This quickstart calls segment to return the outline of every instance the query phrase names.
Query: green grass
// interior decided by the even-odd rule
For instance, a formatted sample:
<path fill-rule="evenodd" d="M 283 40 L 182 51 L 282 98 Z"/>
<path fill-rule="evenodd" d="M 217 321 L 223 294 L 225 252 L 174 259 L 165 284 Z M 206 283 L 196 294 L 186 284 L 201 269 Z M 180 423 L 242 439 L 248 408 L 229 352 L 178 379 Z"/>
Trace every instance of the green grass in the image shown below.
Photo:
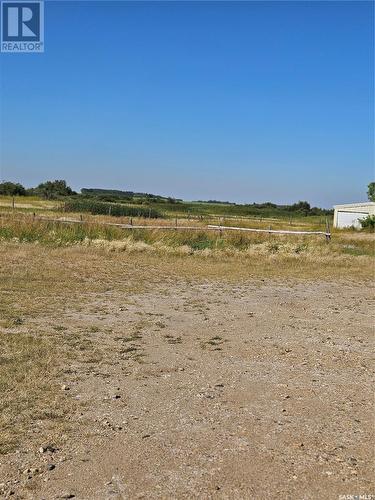
<path fill-rule="evenodd" d="M 279 207 L 270 207 L 250 204 L 246 205 L 198 202 L 182 202 L 174 203 L 166 202 L 160 203 L 156 202 L 149 205 L 161 211 L 167 215 L 172 217 L 177 215 L 181 217 L 197 217 L 201 216 L 206 217 L 210 216 L 231 217 L 272 218 L 282 218 L 285 220 L 308 219 L 325 223 L 325 219 L 326 215 L 305 215 L 299 212 L 288 211 Z M 331 219 L 333 215 L 329 214 L 327 218 Z"/>
<path fill-rule="evenodd" d="M 374 245 L 362 245 L 364 244 L 359 245 L 355 244 L 355 245 L 351 244 L 353 245 L 343 245 L 342 249 L 342 253 L 349 255 L 356 256 L 375 256 L 375 249 Z"/>
<path fill-rule="evenodd" d="M 81 198 L 74 198 L 65 202 L 64 207 L 65 211 L 70 212 L 79 212 L 77 213 L 87 212 L 96 215 L 109 215 L 117 217 L 125 216 L 136 217 L 160 218 L 163 214 L 153 208 L 126 205 L 121 203 L 111 203 Z"/>

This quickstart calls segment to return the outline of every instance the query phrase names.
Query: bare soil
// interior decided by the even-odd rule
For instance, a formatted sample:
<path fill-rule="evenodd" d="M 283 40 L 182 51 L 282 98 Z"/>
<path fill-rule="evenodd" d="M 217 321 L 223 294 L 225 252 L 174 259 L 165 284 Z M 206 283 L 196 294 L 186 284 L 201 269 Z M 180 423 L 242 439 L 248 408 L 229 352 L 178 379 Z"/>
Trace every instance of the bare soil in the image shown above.
<path fill-rule="evenodd" d="M 80 354 L 65 362 L 57 380 L 52 380 L 71 411 L 61 436 L 50 438 L 43 422 L 36 421 L 19 449 L 0 457 L 0 490 L 5 497 L 45 499 L 64 498 L 91 499 L 172 498 L 232 499 L 253 498 L 337 499 L 339 495 L 374 494 L 374 478 L 372 363 L 373 306 L 371 285 L 335 281 L 248 279 L 236 283 L 210 279 L 172 279 L 166 275 L 155 290 L 125 293 L 115 288 L 85 295 L 78 307 L 49 308 L 48 313 L 36 315 L 27 328 L 49 330 L 55 342 L 63 341 Z"/>

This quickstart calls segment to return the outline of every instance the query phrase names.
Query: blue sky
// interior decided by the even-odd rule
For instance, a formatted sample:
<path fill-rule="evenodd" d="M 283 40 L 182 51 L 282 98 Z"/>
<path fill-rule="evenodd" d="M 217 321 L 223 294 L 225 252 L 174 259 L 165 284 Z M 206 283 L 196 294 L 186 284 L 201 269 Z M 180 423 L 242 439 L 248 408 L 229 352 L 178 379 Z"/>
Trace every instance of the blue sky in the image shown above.
<path fill-rule="evenodd" d="M 305 199 L 316 205 L 328 207 L 335 203 L 365 201 L 368 182 L 374 178 L 373 107 L 373 3 L 359 1 L 197 2 L 45 1 L 45 54 L 0 54 L 1 104 L 1 178 L 31 186 L 47 179 L 64 178 L 76 189 L 83 187 L 102 187 L 149 192 L 189 199 L 217 199 L 241 202 L 269 201 L 287 203 Z"/>

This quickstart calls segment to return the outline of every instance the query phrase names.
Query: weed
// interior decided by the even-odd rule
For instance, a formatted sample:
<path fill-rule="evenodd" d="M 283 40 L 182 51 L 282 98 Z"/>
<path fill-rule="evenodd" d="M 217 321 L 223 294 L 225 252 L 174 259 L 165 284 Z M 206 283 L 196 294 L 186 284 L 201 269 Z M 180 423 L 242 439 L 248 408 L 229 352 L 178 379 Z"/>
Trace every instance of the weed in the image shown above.
<path fill-rule="evenodd" d="M 280 247 L 280 245 L 276 243 L 270 243 L 268 246 L 268 251 L 271 253 L 277 253 L 279 251 Z"/>
<path fill-rule="evenodd" d="M 295 251 L 296 254 L 300 254 L 302 252 L 306 251 L 308 249 L 308 245 L 305 243 L 301 244 L 300 244 L 296 246 L 294 251 Z"/>
<path fill-rule="evenodd" d="M 204 349 L 208 346 L 210 346 L 214 348 L 210 350 L 221 350 L 223 349 L 219 346 L 225 342 L 227 341 L 220 336 L 214 336 L 209 339 L 209 340 L 201 342 L 201 348 Z"/>
<path fill-rule="evenodd" d="M 181 336 L 176 337 L 166 334 L 164 337 L 169 344 L 178 344 L 182 343 L 182 339 Z"/>
<path fill-rule="evenodd" d="M 126 337 L 116 337 L 115 340 L 120 340 L 124 342 L 132 342 L 138 340 L 142 338 L 142 336 L 138 334 L 133 334 L 132 336 Z"/>
<path fill-rule="evenodd" d="M 131 346 L 121 350 L 120 353 L 123 354 L 124 354 L 136 351 L 138 350 L 138 348 L 134 346 Z"/>

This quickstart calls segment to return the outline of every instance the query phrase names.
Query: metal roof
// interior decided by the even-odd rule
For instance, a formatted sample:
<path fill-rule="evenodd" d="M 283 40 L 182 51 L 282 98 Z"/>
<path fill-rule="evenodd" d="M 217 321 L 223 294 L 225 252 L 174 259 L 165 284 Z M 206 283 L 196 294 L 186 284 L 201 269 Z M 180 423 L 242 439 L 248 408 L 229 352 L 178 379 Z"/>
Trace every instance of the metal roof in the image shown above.
<path fill-rule="evenodd" d="M 370 207 L 375 206 L 375 202 L 368 201 L 370 202 L 362 202 L 358 203 L 344 204 L 334 205 L 334 209 L 357 207 Z"/>

